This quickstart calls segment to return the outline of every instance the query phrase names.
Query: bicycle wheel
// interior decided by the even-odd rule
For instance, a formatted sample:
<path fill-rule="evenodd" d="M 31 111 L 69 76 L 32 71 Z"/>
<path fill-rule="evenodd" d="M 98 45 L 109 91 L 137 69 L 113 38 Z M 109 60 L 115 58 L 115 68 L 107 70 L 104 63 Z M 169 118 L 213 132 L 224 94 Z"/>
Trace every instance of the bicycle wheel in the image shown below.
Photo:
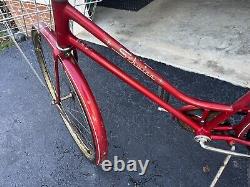
<path fill-rule="evenodd" d="M 58 110 L 65 124 L 73 138 L 85 156 L 91 161 L 95 161 L 97 153 L 95 147 L 95 140 L 98 138 L 93 135 L 91 127 L 90 120 L 87 114 L 88 110 L 85 106 L 81 101 L 75 85 L 73 84 L 71 79 L 69 75 L 65 72 L 60 62 L 59 64 L 60 89 L 61 97 L 61 103 L 57 104 Z M 38 32 L 33 32 L 32 37 L 36 55 L 39 63 L 40 68 L 44 78 L 46 85 L 51 96 L 53 103 L 56 98 L 55 84 L 54 75 L 54 70 L 52 52 L 50 48 L 46 43 L 45 39 L 38 34 Z"/>

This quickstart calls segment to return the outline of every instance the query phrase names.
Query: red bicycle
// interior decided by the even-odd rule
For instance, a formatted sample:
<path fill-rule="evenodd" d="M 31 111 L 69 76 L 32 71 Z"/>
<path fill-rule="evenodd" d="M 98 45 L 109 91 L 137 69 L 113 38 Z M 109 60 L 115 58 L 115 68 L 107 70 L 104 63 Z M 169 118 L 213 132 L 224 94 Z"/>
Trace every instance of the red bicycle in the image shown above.
<path fill-rule="evenodd" d="M 44 23 L 40 23 L 34 26 L 32 33 L 32 37 L 38 61 L 50 94 L 52 98 L 52 102 L 57 108 L 71 134 L 81 150 L 88 159 L 94 162 L 98 165 L 106 158 L 108 151 L 108 146 L 104 124 L 101 115 L 100 111 L 87 81 L 78 65 L 77 51 L 82 52 L 116 76 L 160 106 L 163 110 L 172 114 L 187 129 L 193 132 L 195 139 L 203 148 L 221 153 L 238 156 L 246 157 L 250 157 L 250 155 L 236 152 L 231 149 L 226 150 L 209 146 L 209 141 L 226 141 L 230 146 L 238 144 L 250 146 L 250 90 L 248 92 L 231 105 L 222 104 L 204 101 L 186 95 L 177 89 L 145 63 L 108 34 L 70 5 L 67 0 L 52 0 L 52 4 L 55 26 L 55 30 L 48 28 Z M 71 20 L 75 21 L 107 46 L 125 59 L 129 63 L 149 77 L 159 86 L 160 90 L 159 94 L 153 92 L 115 65 L 75 36 L 70 32 L 69 23 Z M 174 97 L 183 103 L 182 107 L 177 108 L 168 103 L 167 95 Z M 240 117 L 236 124 L 232 123 L 229 119 L 236 115 Z M 51 59 L 47 56 L 51 54 Z"/>

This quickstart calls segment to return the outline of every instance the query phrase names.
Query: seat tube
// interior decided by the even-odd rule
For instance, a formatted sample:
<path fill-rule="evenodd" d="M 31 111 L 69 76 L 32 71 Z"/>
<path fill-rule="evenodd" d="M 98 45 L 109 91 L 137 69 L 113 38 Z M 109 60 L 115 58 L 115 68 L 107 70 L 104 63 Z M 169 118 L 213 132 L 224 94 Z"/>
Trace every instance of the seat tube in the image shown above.
<path fill-rule="evenodd" d="M 57 39 L 57 43 L 58 47 L 64 49 L 70 47 L 67 39 L 70 33 L 69 23 L 69 19 L 67 15 L 65 13 L 65 8 L 68 4 L 68 0 L 52 0 L 52 5 L 54 21 L 56 37 Z"/>

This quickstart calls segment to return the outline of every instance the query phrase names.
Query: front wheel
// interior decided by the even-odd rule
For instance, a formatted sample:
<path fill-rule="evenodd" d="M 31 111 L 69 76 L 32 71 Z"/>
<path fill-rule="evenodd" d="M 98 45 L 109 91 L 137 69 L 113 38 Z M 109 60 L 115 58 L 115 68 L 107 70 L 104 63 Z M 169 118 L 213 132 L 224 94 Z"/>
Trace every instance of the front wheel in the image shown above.
<path fill-rule="evenodd" d="M 97 123 L 98 116 L 91 115 L 91 111 L 93 114 L 93 108 L 85 103 L 89 101 L 85 101 L 86 98 L 83 98 L 83 94 L 75 82 L 74 77 L 71 72 L 67 71 L 63 66 L 63 62 L 60 61 L 58 71 L 59 71 L 60 93 L 60 103 L 57 103 L 56 105 L 61 116 L 65 124 L 73 138 L 82 152 L 89 160 L 98 164 L 104 159 L 107 153 L 107 142 L 105 129 L 101 118 Z M 54 73 L 54 66 L 51 48 L 48 46 L 48 42 L 36 31 L 33 31 L 32 35 L 33 43 L 35 48 L 35 52 L 39 63 L 40 68 L 53 103 L 55 102 L 57 96 L 56 89 L 56 83 Z M 93 103 L 94 98 L 88 98 Z M 71 60 L 75 60 L 72 57 Z"/>

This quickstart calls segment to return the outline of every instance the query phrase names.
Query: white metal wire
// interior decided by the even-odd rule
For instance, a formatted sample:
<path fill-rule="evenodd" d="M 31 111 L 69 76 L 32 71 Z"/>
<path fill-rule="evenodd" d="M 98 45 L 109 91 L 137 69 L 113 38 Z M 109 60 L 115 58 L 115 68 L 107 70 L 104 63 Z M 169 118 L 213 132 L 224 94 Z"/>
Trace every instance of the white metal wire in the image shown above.
<path fill-rule="evenodd" d="M 9 26 L 7 21 L 3 21 L 3 23 L 2 23 L 7 29 L 7 31 L 6 31 L 13 42 L 14 44 L 17 48 L 24 59 L 25 61 L 31 69 L 34 74 L 37 78 L 43 87 L 45 87 L 45 86 L 41 78 L 38 74 L 35 69 L 32 65 L 32 64 L 27 57 L 24 52 L 18 44 L 15 39 L 13 34 L 11 32 L 11 28 Z M 1 9 L 0 8 L 0 13 L 3 13 Z"/>
<path fill-rule="evenodd" d="M 0 18 L 0 38 L 6 38 L 11 37 L 7 31 L 10 27 L 12 33 L 14 34 L 18 32 L 19 34 L 22 33 L 26 35 L 26 36 L 30 36 L 32 25 L 42 21 L 45 22 L 49 26 L 53 28 L 54 23 L 53 22 L 53 16 L 51 10 L 51 4 L 50 0 L 4 0 L 0 2 L 0 11 L 1 9 Z M 103 0 L 70 0 L 68 1 L 80 11 L 88 17 L 93 17 L 88 13 L 90 4 L 94 5 L 94 9 L 97 3 Z M 6 21 L 9 27 L 6 29 Z"/>
<path fill-rule="evenodd" d="M 53 18 L 51 6 L 51 0 L 0 0 L 0 42 L 6 40 L 10 40 L 16 46 L 20 53 L 23 58 L 39 81 L 43 87 L 45 87 L 43 82 L 36 70 L 33 66 L 29 59 L 30 59 L 26 52 L 19 44 L 20 40 L 25 39 L 30 36 L 32 29 L 32 25 L 37 24 L 40 22 L 45 22 L 49 27 L 54 28 Z M 89 8 L 92 4 L 92 13 L 95 11 L 96 4 L 103 0 L 69 0 L 70 3 L 86 16 L 91 19 L 93 15 L 89 13 Z M 72 32 L 74 28 L 72 22 Z"/>
<path fill-rule="evenodd" d="M 0 8 L 2 12 L 0 20 L 0 24 L 2 23 L 6 23 L 7 21 L 8 27 L 7 29 L 6 24 L 2 24 L 1 33 L 1 38 L 5 37 L 10 37 L 10 34 L 21 33 L 26 34 L 24 35 L 29 36 L 31 31 L 32 25 L 36 23 L 37 22 L 42 21 L 46 22 L 49 26 L 53 25 L 50 3 L 49 4 L 44 0 L 43 1 L 45 2 L 38 3 L 34 0 L 29 1 L 13 0 L 4 0 L 1 4 Z M 7 32 L 9 28 L 11 32 Z"/>

